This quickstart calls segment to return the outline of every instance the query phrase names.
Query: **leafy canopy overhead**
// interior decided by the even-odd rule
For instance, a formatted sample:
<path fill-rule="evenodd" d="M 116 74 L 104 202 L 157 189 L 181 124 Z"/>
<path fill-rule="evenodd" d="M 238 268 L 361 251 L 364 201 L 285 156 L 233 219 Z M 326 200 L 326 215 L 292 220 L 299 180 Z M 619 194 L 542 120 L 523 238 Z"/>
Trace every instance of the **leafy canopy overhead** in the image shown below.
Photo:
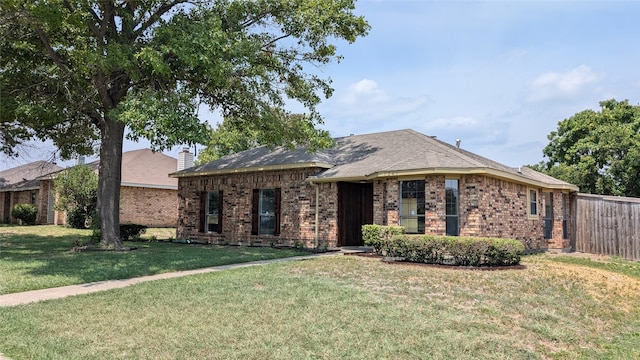
<path fill-rule="evenodd" d="M 587 110 L 578 113 L 569 118 L 559 122 L 557 131 L 552 131 L 548 137 L 551 142 L 542 150 L 548 160 L 534 167 L 557 178 L 577 185 L 582 192 L 597 194 L 640 197 L 640 105 L 629 105 L 628 100 L 618 101 L 613 99 L 600 102 L 601 111 Z"/>
<path fill-rule="evenodd" d="M 315 137 L 328 138 L 328 134 L 314 128 L 323 121 L 315 106 L 323 99 L 331 95 L 330 81 L 307 71 L 306 66 L 320 66 L 340 59 L 332 42 L 341 39 L 350 43 L 367 33 L 368 25 L 362 17 L 353 14 L 353 0 L 165 1 L 16 1 L 2 0 L 0 32 L 2 102 L 0 129 L 1 150 L 10 155 L 15 145 L 30 139 L 52 139 L 64 158 L 93 152 L 93 146 L 103 138 L 103 119 L 110 118 L 128 125 L 130 140 L 149 139 L 154 149 L 161 150 L 183 143 L 207 143 L 208 126 L 197 118 L 198 109 L 202 103 L 225 117 L 241 118 L 253 128 L 266 128 L 272 132 L 268 140 L 276 145 L 291 145 L 307 142 Z M 289 118 L 284 104 L 292 99 L 308 109 L 305 121 L 312 126 L 304 132 L 294 131 L 298 125 L 281 120 Z"/>
<path fill-rule="evenodd" d="M 133 140 L 147 138 L 155 150 L 163 150 L 179 144 L 207 143 L 210 127 L 198 118 L 198 109 L 203 104 L 228 119 L 254 130 L 272 145 L 292 146 L 328 143 L 328 133 L 315 128 L 323 121 L 316 107 L 322 99 L 331 95 L 330 79 L 321 77 L 310 70 L 340 59 L 335 44 L 341 41 L 352 42 L 367 33 L 369 26 L 363 18 L 354 14 L 354 0 L 222 0 L 200 1 L 172 0 L 40 0 L 0 0 L 0 151 L 16 156 L 14 147 L 31 139 L 52 140 L 65 160 L 77 154 L 92 154 L 96 143 L 100 145 L 100 168 L 98 186 L 98 210 L 103 244 L 121 248 L 118 233 L 122 146 L 124 135 Z M 297 102 L 305 108 L 306 116 L 293 120 L 284 107 L 288 102 Z"/>

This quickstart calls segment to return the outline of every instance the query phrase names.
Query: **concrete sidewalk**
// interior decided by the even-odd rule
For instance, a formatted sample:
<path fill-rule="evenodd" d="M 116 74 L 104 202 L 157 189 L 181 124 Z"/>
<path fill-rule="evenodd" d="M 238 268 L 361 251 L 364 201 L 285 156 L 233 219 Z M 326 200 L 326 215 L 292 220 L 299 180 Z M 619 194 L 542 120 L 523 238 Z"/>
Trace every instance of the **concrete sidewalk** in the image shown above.
<path fill-rule="evenodd" d="M 0 307 L 5 307 L 18 305 L 84 294 L 125 287 L 143 282 L 181 277 L 195 274 L 199 274 L 220 271 L 231 269 L 261 265 L 272 263 L 297 261 L 314 258 L 319 256 L 340 255 L 344 252 L 330 252 L 328 253 L 316 254 L 304 256 L 274 259 L 218 266 L 199 269 L 182 271 L 145 276 L 135 278 L 119 280 L 109 280 L 77 285 L 73 285 L 61 287 L 29 291 L 4 295 L 0 295 Z M 2 360 L 2 356 L 0 354 L 0 360 Z"/>

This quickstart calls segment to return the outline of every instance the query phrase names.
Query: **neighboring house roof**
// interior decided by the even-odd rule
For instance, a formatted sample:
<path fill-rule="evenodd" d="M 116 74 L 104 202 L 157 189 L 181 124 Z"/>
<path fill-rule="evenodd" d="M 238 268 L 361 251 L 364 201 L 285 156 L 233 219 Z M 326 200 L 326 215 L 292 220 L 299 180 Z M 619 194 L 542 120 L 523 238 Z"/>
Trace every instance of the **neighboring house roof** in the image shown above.
<path fill-rule="evenodd" d="M 154 152 L 149 149 L 140 149 L 122 153 L 122 177 L 121 182 L 122 186 L 152 187 L 159 188 L 177 189 L 178 184 L 177 179 L 168 177 L 168 174 L 176 171 L 177 167 L 177 159 L 164 154 L 160 152 Z"/>
<path fill-rule="evenodd" d="M 360 181 L 386 177 L 434 174 L 485 174 L 542 187 L 578 191 L 576 186 L 525 167 L 521 168 L 512 168 L 412 130 L 401 130 L 336 138 L 334 147 L 311 154 L 301 149 L 287 150 L 280 148 L 271 151 L 265 147 L 245 151 L 205 164 L 173 173 L 171 177 L 197 176 L 274 169 L 281 169 L 314 166 L 327 169 L 308 180 L 319 182 L 350 181 Z"/>
<path fill-rule="evenodd" d="M 150 149 L 140 149 L 124 152 L 122 154 L 121 177 L 121 186 L 139 187 L 177 189 L 178 180 L 167 176 L 177 170 L 177 159 L 164 154 L 160 152 L 154 152 Z M 97 171 L 99 166 L 99 160 L 85 164 Z M 54 178 L 58 172 L 66 169 L 60 168 L 47 174 L 47 178 Z"/>
<path fill-rule="evenodd" d="M 36 161 L 31 163 L 30 163 L 2 171 L 0 171 L 0 191 L 18 191 L 38 189 L 39 187 L 39 182 L 38 178 L 40 177 L 63 169 L 63 168 L 53 163 L 42 161 Z"/>

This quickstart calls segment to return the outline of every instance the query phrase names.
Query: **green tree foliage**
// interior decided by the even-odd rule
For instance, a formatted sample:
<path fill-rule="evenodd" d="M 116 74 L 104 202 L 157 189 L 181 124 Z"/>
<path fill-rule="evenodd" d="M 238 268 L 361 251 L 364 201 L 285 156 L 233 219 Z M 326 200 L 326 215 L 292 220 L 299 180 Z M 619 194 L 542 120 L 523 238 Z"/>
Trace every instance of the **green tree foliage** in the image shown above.
<path fill-rule="evenodd" d="M 86 165 L 78 165 L 60 172 L 54 179 L 54 187 L 56 195 L 56 210 L 67 211 L 67 222 L 71 227 L 78 228 L 85 228 L 88 223 L 92 220 L 97 204 L 98 176 L 90 166 Z"/>
<path fill-rule="evenodd" d="M 60 149 L 62 158 L 67 159 L 79 154 L 92 154 L 95 143 L 99 142 L 100 167 L 98 189 L 98 207 L 102 244 L 117 249 L 123 248 L 119 235 L 119 202 L 123 137 L 126 129 L 129 140 L 148 139 L 155 150 L 163 150 L 179 144 L 208 143 L 209 127 L 198 119 L 197 111 L 203 103 L 225 118 L 241 119 L 255 129 L 270 129 L 263 139 L 276 145 L 303 144 L 328 135 L 314 128 L 323 121 L 316 108 L 321 100 L 331 95 L 330 79 L 323 78 L 310 71 L 331 62 L 340 60 L 335 43 L 342 41 L 350 43 L 365 35 L 369 27 L 363 18 L 354 14 L 354 0 L 213 0 L 209 1 L 157 0 L 140 1 L 110 0 L 93 1 L 83 0 L 0 0 L 0 141 L 0 150 L 11 155 L 13 146 L 30 139 L 51 139 Z M 284 108 L 288 101 L 296 101 L 307 109 L 304 131 L 286 121 L 289 117 Z"/>
<path fill-rule="evenodd" d="M 227 119 L 211 131 L 209 144 L 198 156 L 197 162 L 200 164 L 212 161 L 218 158 L 263 145 L 271 146 L 282 145 L 291 148 L 297 145 L 305 146 L 309 151 L 314 151 L 332 146 L 333 140 L 326 131 L 315 129 L 312 119 L 303 114 L 283 114 L 282 121 L 264 124 L 238 119 Z M 304 138 L 309 140 L 305 143 L 300 144 L 295 139 L 304 133 Z M 281 139 L 290 139 L 285 142 Z"/>
<path fill-rule="evenodd" d="M 619 102 L 613 99 L 600 102 L 601 111 L 586 110 L 560 122 L 557 131 L 553 131 L 548 137 L 550 143 L 542 150 L 547 160 L 533 167 L 557 178 L 577 185 L 582 192 L 609 195 L 640 197 L 640 105 L 630 105 L 627 100 Z"/>

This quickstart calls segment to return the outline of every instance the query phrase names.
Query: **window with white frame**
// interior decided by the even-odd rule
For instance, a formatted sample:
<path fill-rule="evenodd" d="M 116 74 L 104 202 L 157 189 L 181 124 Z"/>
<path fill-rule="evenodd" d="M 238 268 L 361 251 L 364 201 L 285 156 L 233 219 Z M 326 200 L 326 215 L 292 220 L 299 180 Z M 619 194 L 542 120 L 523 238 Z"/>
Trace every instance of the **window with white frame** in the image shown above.
<path fill-rule="evenodd" d="M 537 190 L 533 189 L 529 189 L 529 194 L 528 198 L 529 202 L 529 209 L 528 207 L 529 212 L 529 216 L 537 216 L 538 214 L 538 207 Z"/>
<path fill-rule="evenodd" d="M 410 233 L 425 234 L 425 180 L 418 180 L 416 181 L 401 181 L 400 212 L 400 225 L 405 226 L 405 233 Z"/>

